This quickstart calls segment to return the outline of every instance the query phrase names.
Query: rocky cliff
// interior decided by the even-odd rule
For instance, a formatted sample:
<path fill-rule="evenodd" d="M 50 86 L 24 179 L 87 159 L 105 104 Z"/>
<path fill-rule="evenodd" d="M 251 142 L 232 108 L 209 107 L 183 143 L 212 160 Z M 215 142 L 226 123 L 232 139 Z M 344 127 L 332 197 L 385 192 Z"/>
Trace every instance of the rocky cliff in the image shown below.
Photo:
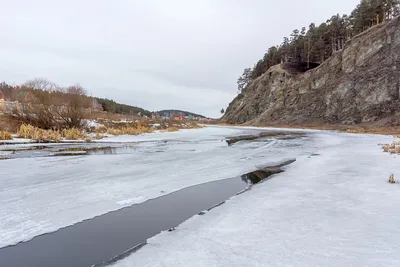
<path fill-rule="evenodd" d="M 291 73 L 282 69 L 280 65 L 275 66 L 249 84 L 230 104 L 221 121 L 231 123 L 246 123 L 256 125 L 293 124 L 349 124 L 372 123 L 383 125 L 400 125 L 400 101 L 399 97 L 400 83 L 400 18 L 398 17 L 388 23 L 376 26 L 350 40 L 342 51 L 337 52 L 330 58 L 318 67 L 303 73 Z"/>

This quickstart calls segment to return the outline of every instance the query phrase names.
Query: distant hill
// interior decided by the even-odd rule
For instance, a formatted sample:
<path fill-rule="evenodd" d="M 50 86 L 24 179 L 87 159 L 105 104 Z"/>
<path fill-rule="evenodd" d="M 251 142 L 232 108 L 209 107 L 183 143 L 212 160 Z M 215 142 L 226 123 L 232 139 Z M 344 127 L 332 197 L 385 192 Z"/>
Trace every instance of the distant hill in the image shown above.
<path fill-rule="evenodd" d="M 163 110 L 159 111 L 153 112 L 161 116 L 168 116 L 172 114 L 179 114 L 183 116 L 192 116 L 202 118 L 206 118 L 205 116 L 198 114 L 186 111 L 178 110 Z"/>

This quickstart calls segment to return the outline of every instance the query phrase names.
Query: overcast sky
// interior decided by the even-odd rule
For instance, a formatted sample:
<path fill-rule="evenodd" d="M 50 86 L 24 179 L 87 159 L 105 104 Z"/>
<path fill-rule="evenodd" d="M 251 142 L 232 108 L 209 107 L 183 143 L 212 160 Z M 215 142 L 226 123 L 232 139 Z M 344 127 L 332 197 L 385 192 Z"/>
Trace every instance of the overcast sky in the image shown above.
<path fill-rule="evenodd" d="M 350 13 L 360 0 L 338 0 L 334 1 L 316 0 L 179 0 L 49 0 L 0 0 L 0 79 L 12 84 L 17 84 L 36 77 L 43 77 L 64 86 L 79 82 L 94 96 L 110 98 L 122 103 L 134 105 L 150 110 L 171 109 L 182 109 L 218 118 L 221 108 L 225 108 L 236 94 L 236 82 L 243 69 L 251 66 L 262 57 L 268 47 L 281 43 L 283 36 L 287 36 L 296 28 L 307 27 L 312 22 L 321 23 L 336 13 Z"/>

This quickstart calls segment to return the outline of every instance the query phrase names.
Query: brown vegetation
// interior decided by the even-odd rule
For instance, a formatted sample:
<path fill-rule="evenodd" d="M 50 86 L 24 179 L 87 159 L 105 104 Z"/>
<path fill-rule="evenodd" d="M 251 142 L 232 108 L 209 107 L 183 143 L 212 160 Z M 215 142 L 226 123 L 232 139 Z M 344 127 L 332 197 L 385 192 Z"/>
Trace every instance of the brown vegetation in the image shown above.
<path fill-rule="evenodd" d="M 155 128 L 152 124 L 142 122 L 140 123 L 121 123 L 115 122 L 115 127 L 108 128 L 104 126 L 98 127 L 92 131 L 94 135 L 89 136 L 84 132 L 78 128 L 74 128 L 59 130 L 47 129 L 42 129 L 29 124 L 22 124 L 16 132 L 19 138 L 32 139 L 41 142 L 58 142 L 63 139 L 72 140 L 84 140 L 91 143 L 92 139 L 102 139 L 105 133 L 113 135 L 137 135 L 147 133 L 151 133 L 158 130 L 169 132 L 174 132 L 180 129 L 189 129 L 200 128 L 202 127 L 192 122 L 188 123 L 174 124 L 174 126 L 168 126 L 168 122 Z"/>
<path fill-rule="evenodd" d="M 177 127 L 169 127 L 164 131 L 170 132 L 174 132 L 179 131 L 179 128 Z"/>
<path fill-rule="evenodd" d="M 12 135 L 8 132 L 4 131 L 0 131 L 0 140 L 13 140 L 13 139 Z"/>
<path fill-rule="evenodd" d="M 89 131 L 101 134 L 105 133 L 113 135 L 136 135 L 146 133 L 151 133 L 157 130 L 161 131 L 170 132 L 178 131 L 180 129 L 190 129 L 203 128 L 194 121 L 183 121 L 179 122 L 166 120 L 153 119 L 137 120 L 134 121 L 125 119 L 121 121 L 112 120 L 104 119 L 98 119 L 98 122 L 104 125 L 91 130 Z"/>
<path fill-rule="evenodd" d="M 13 114 L 21 121 L 39 128 L 46 129 L 53 129 L 78 128 L 82 127 L 82 120 L 86 117 L 87 108 L 90 106 L 89 99 L 86 95 L 86 90 L 79 85 L 74 85 L 67 88 L 61 88 L 54 84 L 44 79 L 35 79 L 25 83 L 18 91 L 20 92 L 16 98 L 18 102 L 15 108 Z"/>
<path fill-rule="evenodd" d="M 0 115 L 0 131 L 6 131 L 12 133 L 16 133 L 22 123 L 16 117 L 9 115 Z"/>
<path fill-rule="evenodd" d="M 100 133 L 96 133 L 94 137 L 94 139 L 99 140 L 105 138 L 103 137 L 105 136 Z"/>
<path fill-rule="evenodd" d="M 96 128 L 95 127 L 95 132 L 98 134 L 103 134 L 107 132 L 107 128 L 104 126 L 100 126 Z"/>
<path fill-rule="evenodd" d="M 63 138 L 70 140 L 79 140 L 84 139 L 86 138 L 86 134 L 80 130 L 76 128 L 72 128 L 70 129 L 66 129 L 62 130 L 61 134 Z"/>
<path fill-rule="evenodd" d="M 150 133 L 154 131 L 154 130 L 148 127 L 140 125 L 128 127 L 115 128 L 111 128 L 107 129 L 107 133 L 109 134 L 116 135 L 136 135 L 144 133 Z"/>
<path fill-rule="evenodd" d="M 392 184 L 398 183 L 395 181 L 394 174 L 391 174 L 389 177 L 389 181 L 388 182 Z"/>
<path fill-rule="evenodd" d="M 394 142 L 391 144 L 384 144 L 382 147 L 383 151 L 386 152 L 390 153 L 391 154 L 400 154 L 400 142 Z"/>
<path fill-rule="evenodd" d="M 41 142 L 57 142 L 61 141 L 62 137 L 60 131 L 56 130 L 46 130 L 35 127 L 31 125 L 26 124 L 22 124 L 18 132 L 17 133 L 18 137 L 22 138 L 31 139 Z"/>
<path fill-rule="evenodd" d="M 84 140 L 87 138 L 86 134 L 77 128 L 65 129 L 61 131 L 57 130 L 50 130 L 52 129 L 47 130 L 38 128 L 28 124 L 22 124 L 18 130 L 17 134 L 19 138 L 32 139 L 41 142 L 59 142 L 64 138 L 70 140 Z"/>
<path fill-rule="evenodd" d="M 111 113 L 106 112 L 94 111 L 87 115 L 87 119 L 96 120 L 100 120 L 100 121 L 104 120 L 113 121 L 130 121 L 143 120 L 143 118 L 139 116 Z"/>

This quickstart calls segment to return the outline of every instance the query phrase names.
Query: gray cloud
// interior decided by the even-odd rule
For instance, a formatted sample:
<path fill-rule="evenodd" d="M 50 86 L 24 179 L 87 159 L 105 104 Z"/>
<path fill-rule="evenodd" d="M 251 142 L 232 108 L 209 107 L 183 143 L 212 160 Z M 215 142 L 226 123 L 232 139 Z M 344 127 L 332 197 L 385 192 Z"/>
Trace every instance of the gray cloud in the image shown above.
<path fill-rule="evenodd" d="M 62 85 L 78 82 L 87 88 L 93 95 L 111 98 L 121 102 L 153 110 L 168 108 L 184 109 L 214 117 L 219 116 L 219 110 L 227 105 L 236 94 L 236 80 L 244 68 L 251 66 L 261 57 L 269 46 L 277 44 L 294 29 L 307 26 L 312 22 L 320 23 L 336 13 L 349 13 L 359 0 L 322 1 L 318 0 L 299 1 L 295 0 L 280 1 L 258 0 L 241 1 L 237 0 L 169 0 L 137 1 L 124 0 L 114 1 L 102 0 L 98 1 L 2 0 L 0 4 L 0 31 L 2 36 L 0 44 L 0 69 L 4 81 L 12 83 L 19 83 L 34 77 L 45 77 Z"/>

